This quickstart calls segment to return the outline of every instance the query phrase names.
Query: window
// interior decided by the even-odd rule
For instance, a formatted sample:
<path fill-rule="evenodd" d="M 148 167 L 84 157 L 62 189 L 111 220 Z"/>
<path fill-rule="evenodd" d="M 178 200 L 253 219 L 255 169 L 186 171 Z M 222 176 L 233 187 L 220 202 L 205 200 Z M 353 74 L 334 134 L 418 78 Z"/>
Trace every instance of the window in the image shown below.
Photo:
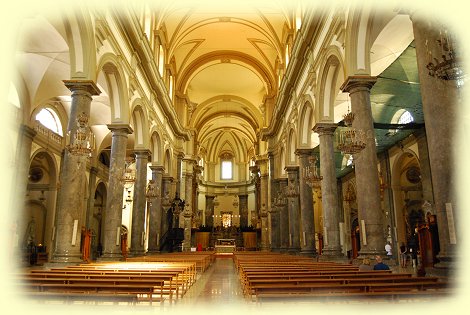
<path fill-rule="evenodd" d="M 398 124 L 406 124 L 410 123 L 414 121 L 414 119 L 410 112 L 409 112 L 405 110 L 401 115 L 398 120 Z"/>
<path fill-rule="evenodd" d="M 221 163 L 221 179 L 223 179 L 227 180 L 232 179 L 232 161 L 228 160 L 223 160 Z"/>
<path fill-rule="evenodd" d="M 164 62 L 164 54 L 162 45 L 159 45 L 159 50 L 158 57 L 159 55 L 158 64 L 158 69 L 161 77 L 162 76 L 163 78 Z"/>
<path fill-rule="evenodd" d="M 51 109 L 47 108 L 43 108 L 36 116 L 35 118 L 44 126 L 49 129 L 58 134 L 61 136 L 63 136 L 61 123 L 59 118 L 55 111 Z"/>
<path fill-rule="evenodd" d="M 391 122 L 393 123 L 400 124 L 407 124 L 411 123 L 415 120 L 414 119 L 410 112 L 409 112 L 405 110 L 401 110 L 396 113 L 393 118 Z M 395 135 L 400 130 L 398 129 L 390 129 L 385 135 L 390 137 Z"/>

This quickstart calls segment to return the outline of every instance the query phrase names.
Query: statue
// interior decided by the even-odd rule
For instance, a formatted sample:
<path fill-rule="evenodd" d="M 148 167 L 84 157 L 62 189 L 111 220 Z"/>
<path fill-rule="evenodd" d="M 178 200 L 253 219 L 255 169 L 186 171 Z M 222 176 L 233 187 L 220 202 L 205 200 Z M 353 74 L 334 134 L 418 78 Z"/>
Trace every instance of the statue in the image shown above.
<path fill-rule="evenodd" d="M 25 231 L 24 242 L 24 246 L 26 247 L 30 244 L 32 243 L 33 244 L 35 243 L 36 225 L 35 221 L 34 216 L 32 216 Z"/>

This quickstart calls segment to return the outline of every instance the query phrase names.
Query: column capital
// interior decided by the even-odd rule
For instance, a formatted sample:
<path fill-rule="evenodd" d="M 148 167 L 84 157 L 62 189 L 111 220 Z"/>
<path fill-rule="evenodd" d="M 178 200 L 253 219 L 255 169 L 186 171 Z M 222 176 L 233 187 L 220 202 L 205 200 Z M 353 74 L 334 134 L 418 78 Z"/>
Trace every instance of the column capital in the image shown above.
<path fill-rule="evenodd" d="M 309 156 L 313 153 L 313 149 L 311 148 L 299 148 L 295 150 L 295 154 L 299 156 Z"/>
<path fill-rule="evenodd" d="M 356 75 L 358 76 L 349 76 L 339 89 L 343 91 L 343 92 L 347 92 L 351 93 L 360 88 L 365 88 L 369 90 L 370 90 L 377 80 L 377 76 Z"/>
<path fill-rule="evenodd" d="M 289 166 L 285 166 L 285 168 L 284 168 L 288 174 L 289 173 L 298 172 L 299 170 L 299 166 L 295 165 L 291 165 Z"/>
<path fill-rule="evenodd" d="M 148 149 L 135 149 L 134 152 L 135 155 L 138 156 L 136 155 L 143 156 L 150 156 L 152 152 Z"/>
<path fill-rule="evenodd" d="M 114 132 L 122 131 L 128 134 L 132 134 L 133 133 L 133 129 L 132 128 L 129 124 L 107 124 L 108 129 Z"/>
<path fill-rule="evenodd" d="M 312 129 L 314 132 L 319 134 L 320 135 L 333 135 L 338 125 L 339 124 L 333 123 L 317 123 Z"/>
<path fill-rule="evenodd" d="M 79 91 L 79 90 L 88 92 L 92 95 L 97 95 L 101 94 L 101 92 L 97 85 L 96 85 L 94 81 L 90 80 L 63 80 L 64 83 L 67 88 L 72 92 Z"/>
<path fill-rule="evenodd" d="M 90 174 L 92 174 L 97 175 L 98 173 L 98 168 L 94 166 L 91 166 L 90 169 Z"/>
<path fill-rule="evenodd" d="M 168 175 L 163 175 L 162 178 L 163 181 L 171 182 L 170 183 L 174 181 L 174 178 L 172 176 Z"/>
<path fill-rule="evenodd" d="M 153 171 L 163 173 L 164 169 L 165 168 L 161 165 L 153 165 L 153 164 L 148 167 Z"/>
<path fill-rule="evenodd" d="M 37 132 L 35 129 L 27 125 L 23 124 L 24 125 L 21 125 L 20 129 L 23 135 L 31 139 L 31 140 L 36 136 Z"/>

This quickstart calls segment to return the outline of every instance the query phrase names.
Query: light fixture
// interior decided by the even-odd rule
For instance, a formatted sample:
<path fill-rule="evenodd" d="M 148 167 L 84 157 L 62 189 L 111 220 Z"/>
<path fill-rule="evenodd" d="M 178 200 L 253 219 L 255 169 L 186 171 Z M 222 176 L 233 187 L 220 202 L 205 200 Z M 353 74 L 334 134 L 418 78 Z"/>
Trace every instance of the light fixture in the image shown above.
<path fill-rule="evenodd" d="M 319 175 L 318 176 L 317 159 L 316 155 L 313 155 L 309 156 L 309 165 L 303 168 L 303 178 L 306 182 L 311 188 L 317 188 L 321 186 L 321 181 L 323 177 Z"/>
<path fill-rule="evenodd" d="M 351 185 L 349 185 L 343 199 L 344 201 L 349 203 L 357 199 L 356 198 L 356 197 L 353 189 Z"/>
<path fill-rule="evenodd" d="M 152 204 L 152 200 L 158 197 L 159 195 L 159 187 L 158 187 L 153 179 L 149 180 L 146 190 L 146 195 L 145 193 L 146 198 L 150 205 Z"/>
<path fill-rule="evenodd" d="M 282 208 L 286 206 L 287 202 L 287 198 L 286 198 L 284 193 L 280 190 L 279 192 L 278 190 L 278 196 L 274 198 L 274 206 L 278 208 Z"/>
<path fill-rule="evenodd" d="M 348 110 L 348 111 L 343 117 L 343 121 L 345 125 L 345 129 L 339 131 L 339 136 L 337 148 L 344 154 L 353 155 L 358 153 L 362 151 L 366 146 L 365 138 L 365 133 L 361 130 L 356 129 L 352 127 L 355 115 Z"/>
<path fill-rule="evenodd" d="M 426 66 L 429 71 L 429 75 L 446 81 L 451 80 L 456 81 L 457 87 L 461 87 L 463 85 L 465 76 L 461 60 L 455 50 L 455 43 L 446 30 L 440 32 L 440 38 L 436 40 L 439 47 L 439 54 L 440 58 L 436 58 L 432 53 L 428 46 L 428 40 L 425 41 L 427 61 L 427 65 Z"/>
<path fill-rule="evenodd" d="M 69 142 L 66 146 L 66 148 L 72 155 L 77 156 L 81 156 L 90 157 L 92 152 L 94 148 L 94 136 L 90 129 L 88 125 L 88 116 L 83 112 L 76 117 L 77 129 L 73 135 L 68 134 Z"/>
<path fill-rule="evenodd" d="M 285 192 L 285 196 L 290 197 L 295 197 L 299 196 L 299 191 L 298 186 L 296 181 L 294 182 L 289 182 L 287 186 L 285 187 L 286 191 Z"/>
<path fill-rule="evenodd" d="M 381 199 L 383 200 L 384 196 L 384 192 L 387 187 L 388 189 L 388 186 L 381 171 L 379 171 L 379 186 Z"/>
<path fill-rule="evenodd" d="M 124 185 L 127 188 L 131 188 L 135 181 L 135 170 L 130 168 L 130 166 L 134 161 L 132 157 L 128 156 L 125 161 L 125 166 L 124 173 L 121 179 L 121 181 Z"/>

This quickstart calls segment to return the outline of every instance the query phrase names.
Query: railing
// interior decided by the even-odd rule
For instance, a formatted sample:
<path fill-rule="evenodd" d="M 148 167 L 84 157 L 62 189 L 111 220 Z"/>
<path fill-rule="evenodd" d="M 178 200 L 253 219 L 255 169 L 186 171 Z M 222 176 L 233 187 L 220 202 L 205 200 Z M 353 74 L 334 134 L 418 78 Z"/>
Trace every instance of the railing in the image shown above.
<path fill-rule="evenodd" d="M 34 129 L 37 133 L 39 135 L 46 138 L 48 143 L 52 142 L 60 146 L 62 146 L 64 137 L 63 137 L 44 126 L 39 122 L 37 121 L 34 127 Z"/>

